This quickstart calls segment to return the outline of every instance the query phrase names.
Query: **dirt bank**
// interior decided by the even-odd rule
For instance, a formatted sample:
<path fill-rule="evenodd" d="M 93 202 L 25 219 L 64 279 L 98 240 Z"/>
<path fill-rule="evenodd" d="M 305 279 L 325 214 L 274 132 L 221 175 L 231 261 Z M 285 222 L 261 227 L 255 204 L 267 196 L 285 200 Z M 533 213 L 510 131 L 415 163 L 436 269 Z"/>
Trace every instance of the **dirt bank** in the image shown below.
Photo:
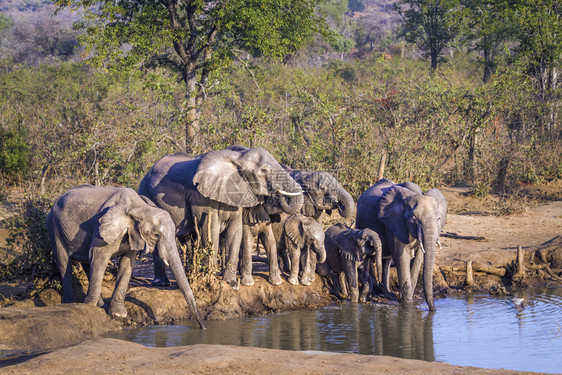
<path fill-rule="evenodd" d="M 44 375 L 65 373 L 72 374 L 91 372 L 99 374 L 133 373 L 138 375 L 169 374 L 325 374 L 426 374 L 430 373 L 449 374 L 525 374 L 521 372 L 505 370 L 491 370 L 468 367 L 453 366 L 446 364 L 416 360 L 400 359 L 394 357 L 335 353 L 314 351 L 300 352 L 217 345 L 199 345 L 164 348 L 149 348 L 136 344 L 113 339 L 98 339 L 30 359 L 24 362 L 6 367 L 1 372 L 7 375 L 38 374 Z"/>

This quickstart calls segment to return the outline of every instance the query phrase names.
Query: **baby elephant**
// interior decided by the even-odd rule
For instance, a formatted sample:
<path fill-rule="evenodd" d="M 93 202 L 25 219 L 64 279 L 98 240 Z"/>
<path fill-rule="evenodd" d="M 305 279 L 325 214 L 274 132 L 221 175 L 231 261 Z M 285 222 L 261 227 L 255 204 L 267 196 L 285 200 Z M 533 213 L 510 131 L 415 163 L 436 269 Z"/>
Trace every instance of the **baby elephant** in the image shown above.
<path fill-rule="evenodd" d="M 89 284 L 85 303 L 93 305 L 103 306 L 101 291 L 103 276 L 107 265 L 111 257 L 118 255 L 120 260 L 115 288 L 108 312 L 114 316 L 127 317 L 127 312 L 123 303 L 138 251 L 151 252 L 158 246 L 160 256 L 166 264 L 170 266 L 191 311 L 198 321 L 201 328 L 205 328 L 202 317 L 196 304 L 193 293 L 185 275 L 175 242 L 175 225 L 167 212 L 154 206 L 151 202 L 142 198 L 133 189 L 113 187 L 96 187 L 89 185 L 83 185 L 67 191 L 56 200 L 48 215 L 47 227 L 54 259 L 62 278 L 63 294 L 63 302 L 73 302 L 72 275 L 72 260 L 83 263 L 88 274 Z"/>
<path fill-rule="evenodd" d="M 320 263 L 326 261 L 326 251 L 324 247 L 325 238 L 323 229 L 320 223 L 313 219 L 300 214 L 293 214 L 283 223 L 283 232 L 278 247 L 280 262 L 283 266 L 285 271 L 290 272 L 289 283 L 295 285 L 299 284 L 298 277 L 300 269 L 302 272 L 300 283 L 303 285 L 309 285 L 314 281 L 315 275 L 314 271 L 317 261 Z"/>
<path fill-rule="evenodd" d="M 382 245 L 379 236 L 373 231 L 369 229 L 365 229 L 361 230 L 353 229 L 342 224 L 337 224 L 329 227 L 325 234 L 326 262 L 318 264 L 315 271 L 323 277 L 330 277 L 332 273 L 338 274 L 340 281 L 340 286 L 344 294 L 346 283 L 349 287 L 350 291 L 350 298 L 352 302 L 358 302 L 359 298 L 359 267 L 369 269 L 372 259 L 374 258 L 378 267 L 381 267 L 382 258 Z M 369 288 L 370 280 L 363 280 L 363 287 L 361 293 L 361 301 L 365 301 Z"/>

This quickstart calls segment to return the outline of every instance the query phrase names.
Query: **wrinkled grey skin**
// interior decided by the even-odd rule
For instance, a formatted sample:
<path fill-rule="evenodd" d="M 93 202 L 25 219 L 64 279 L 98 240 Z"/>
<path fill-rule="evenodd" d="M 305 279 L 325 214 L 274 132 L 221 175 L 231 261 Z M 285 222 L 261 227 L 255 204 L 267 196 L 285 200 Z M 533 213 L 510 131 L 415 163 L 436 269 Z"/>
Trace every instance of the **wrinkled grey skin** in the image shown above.
<path fill-rule="evenodd" d="M 283 166 L 300 186 L 303 190 L 304 202 L 300 212 L 304 216 L 313 218 L 317 221 L 324 211 L 331 215 L 333 210 L 338 209 L 339 214 L 344 218 L 348 218 L 353 217 L 356 213 L 355 203 L 352 197 L 339 183 L 335 177 L 326 172 L 319 172 L 296 170 Z M 272 228 L 276 241 L 280 240 L 284 224 L 289 215 L 280 212 L 277 220 L 272 223 Z M 315 257 L 310 257 L 311 263 L 302 267 L 306 269 L 315 269 Z"/>
<path fill-rule="evenodd" d="M 199 311 L 192 291 L 184 272 L 175 242 L 175 225 L 167 212 L 152 205 L 143 199 L 133 189 L 112 187 L 96 187 L 89 185 L 83 185 L 67 191 L 56 200 L 48 215 L 47 227 L 54 259 L 62 278 L 63 292 L 63 302 L 73 302 L 72 275 L 72 259 L 87 265 L 89 282 L 85 303 L 102 307 L 101 289 L 104 273 L 110 257 L 121 256 L 116 284 L 108 312 L 114 316 L 127 317 L 127 312 L 123 303 L 138 251 L 150 252 L 158 245 L 162 258 L 171 268 L 191 311 L 198 321 L 201 328 L 205 328 L 202 316 Z"/>
<path fill-rule="evenodd" d="M 298 276 L 301 270 L 300 284 L 307 286 L 311 284 L 315 278 L 315 271 L 316 263 L 323 263 L 326 259 L 326 251 L 324 246 L 325 236 L 322 226 L 315 219 L 307 217 L 301 214 L 293 214 L 284 222 L 282 235 L 279 242 L 278 251 L 283 263 L 285 270 L 290 273 L 288 281 L 295 286 L 299 284 Z"/>
<path fill-rule="evenodd" d="M 325 232 L 326 261 L 316 265 L 316 272 L 323 277 L 330 277 L 333 272 L 340 278 L 339 282 L 342 294 L 346 294 L 345 290 L 346 283 L 350 290 L 350 300 L 355 303 L 359 301 L 359 267 L 369 267 L 371 258 L 376 259 L 376 263 L 381 264 L 382 248 L 382 244 L 380 238 L 374 231 L 367 228 L 360 230 L 351 228 L 340 223 L 332 226 Z M 363 287 L 361 293 L 361 301 L 364 302 L 369 291 L 369 284 L 368 280 L 363 280 Z"/>
<path fill-rule="evenodd" d="M 423 284 L 426 301 L 430 310 L 435 310 L 433 298 L 433 285 L 432 280 L 434 263 L 439 234 L 446 223 L 447 201 L 439 190 L 434 188 L 422 195 L 420 187 L 412 183 L 398 185 L 387 179 L 382 179 L 365 191 L 358 200 L 356 228 L 370 228 L 380 235 L 383 245 L 383 257 L 390 255 L 397 268 L 400 288 L 399 293 L 399 300 L 406 302 L 411 302 L 423 261 Z M 389 261 L 383 269 L 383 278 L 387 284 Z"/>
<path fill-rule="evenodd" d="M 169 212 L 177 228 L 176 236 L 181 238 L 194 233 L 196 225 L 203 245 L 212 244 L 215 256 L 211 258 L 212 266 L 216 266 L 216 254 L 218 254 L 220 237 L 224 236 L 227 262 L 223 280 L 235 289 L 239 289 L 236 276 L 243 233 L 243 209 L 257 206 L 262 204 L 271 197 L 279 197 L 279 206 L 287 213 L 298 212 L 302 205 L 302 189 L 283 169 L 270 153 L 261 148 L 240 151 L 230 150 L 213 151 L 197 156 L 181 153 L 165 156 L 156 162 L 140 183 L 139 194 L 146 196 L 158 206 Z"/>

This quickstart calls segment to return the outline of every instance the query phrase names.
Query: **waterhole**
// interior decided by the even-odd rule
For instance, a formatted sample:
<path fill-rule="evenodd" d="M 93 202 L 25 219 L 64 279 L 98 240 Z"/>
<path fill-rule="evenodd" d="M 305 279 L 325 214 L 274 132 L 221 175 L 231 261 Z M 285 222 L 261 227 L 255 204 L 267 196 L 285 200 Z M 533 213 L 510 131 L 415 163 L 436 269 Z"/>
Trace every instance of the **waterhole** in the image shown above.
<path fill-rule="evenodd" d="M 310 310 L 303 310 L 223 321 L 207 321 L 207 330 L 200 330 L 195 321 L 183 321 L 170 326 L 153 326 L 141 328 L 127 328 L 110 336 L 154 347 L 159 347 L 201 344 L 221 344 L 303 351 L 312 350 L 352 353 L 384 355 L 469 366 L 558 373 L 562 371 L 562 288 L 545 288 L 514 292 L 514 296 L 495 297 L 488 295 L 455 295 L 435 300 L 437 312 L 429 312 L 424 304 L 417 306 L 403 306 L 396 303 L 382 304 L 340 305 Z"/>

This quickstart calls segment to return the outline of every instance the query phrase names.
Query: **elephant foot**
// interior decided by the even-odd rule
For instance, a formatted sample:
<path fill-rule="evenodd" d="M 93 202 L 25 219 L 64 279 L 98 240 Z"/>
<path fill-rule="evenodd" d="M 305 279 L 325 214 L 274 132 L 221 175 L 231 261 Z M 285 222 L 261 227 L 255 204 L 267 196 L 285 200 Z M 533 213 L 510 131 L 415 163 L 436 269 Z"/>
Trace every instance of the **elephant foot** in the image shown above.
<path fill-rule="evenodd" d="M 273 284 L 271 285 L 277 285 L 275 286 L 282 284 L 283 280 L 280 275 L 274 276 L 269 275 L 271 276 L 268 279 L 269 283 Z"/>
<path fill-rule="evenodd" d="M 250 275 L 243 275 L 241 279 L 241 284 L 247 286 L 251 286 L 255 284 L 255 282 L 252 276 Z"/>
<path fill-rule="evenodd" d="M 235 290 L 239 290 L 239 285 L 237 280 L 236 279 L 236 278 L 232 280 L 233 279 L 226 279 L 226 277 L 223 281 L 233 289 Z"/>
<path fill-rule="evenodd" d="M 126 318 L 127 316 L 127 312 L 124 306 L 125 305 L 116 305 L 118 306 L 111 305 L 109 309 L 109 314 L 115 317 Z"/>
<path fill-rule="evenodd" d="M 299 285 L 298 279 L 295 277 L 296 278 L 290 277 L 288 280 L 289 283 L 293 285 Z"/>
<path fill-rule="evenodd" d="M 309 278 L 302 278 L 300 282 L 301 284 L 305 286 L 309 286 L 312 282 Z"/>
<path fill-rule="evenodd" d="M 154 278 L 151 283 L 152 286 L 170 286 L 170 282 L 168 278 L 166 276 L 162 278 L 160 277 L 154 277 Z"/>

